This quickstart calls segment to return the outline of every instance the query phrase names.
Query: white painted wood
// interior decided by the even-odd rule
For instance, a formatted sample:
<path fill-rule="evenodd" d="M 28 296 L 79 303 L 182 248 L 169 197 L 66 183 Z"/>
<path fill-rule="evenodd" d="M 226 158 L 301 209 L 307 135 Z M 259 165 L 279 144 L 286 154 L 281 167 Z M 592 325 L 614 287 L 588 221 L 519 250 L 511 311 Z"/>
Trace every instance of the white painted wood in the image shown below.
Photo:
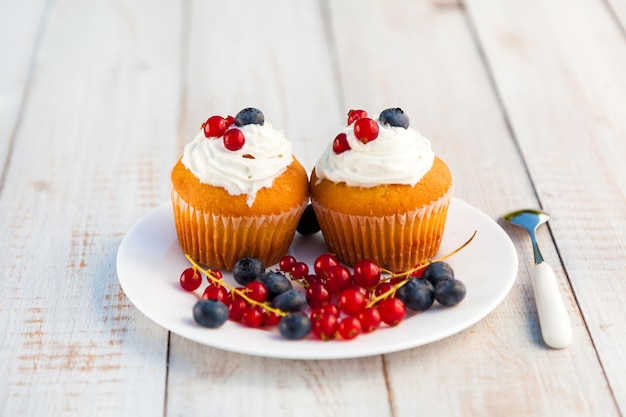
<path fill-rule="evenodd" d="M 149 1 L 118 3 L 63 1 L 51 2 L 37 53 L 37 61 L 0 199 L 0 267 L 2 278 L 0 297 L 0 415 L 11 416 L 59 415 L 68 416 L 112 416 L 163 415 L 166 374 L 167 333 L 141 315 L 125 297 L 115 274 L 115 257 L 120 240 L 131 225 L 151 208 L 162 203 L 168 195 L 167 166 L 176 150 L 179 87 L 180 3 L 172 2 L 157 4 Z"/>
<path fill-rule="evenodd" d="M 197 415 L 462 416 L 474 415 L 539 416 L 620 416 L 626 411 L 626 374 L 621 358 L 626 336 L 623 307 L 626 223 L 623 158 L 626 153 L 626 48 L 622 2 L 589 0 L 508 2 L 487 0 L 448 1 L 316 0 L 153 2 L 146 1 L 86 2 L 67 0 L 41 2 L 0 2 L 0 164 L 9 161 L 0 195 L 0 415 L 189 416 Z M 360 106 L 374 113 L 391 106 L 401 106 L 454 170 L 457 195 L 495 218 L 512 209 L 539 204 L 534 191 L 553 219 L 537 234 L 544 256 L 553 267 L 572 323 L 575 343 L 559 352 L 543 346 L 530 281 L 533 265 L 529 240 L 523 231 L 507 228 L 520 254 L 520 271 L 511 293 L 494 312 L 469 329 L 437 343 L 389 355 L 342 361 L 288 361 L 244 356 L 202 346 L 164 331 L 145 317 L 123 296 L 115 272 L 115 255 L 122 236 L 136 220 L 169 197 L 169 170 L 202 121 L 212 114 L 234 113 L 247 106 L 256 106 L 294 142 L 294 152 L 309 171 L 322 150 L 344 124 L 348 109 Z"/>
<path fill-rule="evenodd" d="M 431 138 L 433 148 L 449 162 L 455 174 L 458 196 L 474 204 L 495 218 L 513 209 L 537 205 L 525 168 L 504 119 L 506 115 L 501 109 L 462 9 L 423 2 L 384 3 L 375 1 L 361 2 L 357 5 L 349 2 L 332 3 L 333 28 L 336 34 L 341 72 L 347 105 L 378 111 L 390 106 L 400 106 L 408 113 L 414 126 Z M 409 351 L 385 356 L 396 415 L 413 416 L 417 410 L 434 415 L 618 415 L 592 345 L 585 332 L 572 295 L 562 270 L 558 271 L 560 287 L 568 302 L 568 311 L 576 326 L 576 345 L 565 351 L 549 351 L 542 342 L 537 320 L 530 279 L 533 265 L 528 237 L 512 229 L 511 233 L 518 244 L 521 262 L 518 281 L 505 301 L 487 318 L 470 329 L 443 341 Z M 559 263 L 545 229 L 538 237 L 549 261 L 555 266 Z"/>
<path fill-rule="evenodd" d="M 582 1 L 526 2 L 467 1 L 467 5 L 517 139 L 545 209 L 554 214 L 550 226 L 602 365 L 622 414 L 626 408 L 626 375 L 623 358 L 623 347 L 626 342 L 625 305 L 621 296 L 626 289 L 626 284 L 621 277 L 626 266 L 626 247 L 623 240 L 626 230 L 626 193 L 623 180 L 626 176 L 626 166 L 623 161 L 626 150 L 626 77 L 626 52 L 624 32 L 616 23 L 609 9 L 601 2 Z"/>
<path fill-rule="evenodd" d="M 39 33 L 45 18 L 45 2 L 40 0 L 15 2 L 7 1 L 0 2 L 0 182 L 1 180 L 2 168 L 7 160 L 11 145 L 13 136 L 19 117 L 28 83 L 33 62 L 33 56 Z"/>

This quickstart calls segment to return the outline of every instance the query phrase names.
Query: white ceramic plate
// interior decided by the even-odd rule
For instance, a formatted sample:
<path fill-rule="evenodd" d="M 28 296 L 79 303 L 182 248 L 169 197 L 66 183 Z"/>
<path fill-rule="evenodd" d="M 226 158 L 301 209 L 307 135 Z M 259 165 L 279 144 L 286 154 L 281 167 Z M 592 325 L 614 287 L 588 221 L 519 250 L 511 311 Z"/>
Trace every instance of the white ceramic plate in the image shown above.
<path fill-rule="evenodd" d="M 191 294 L 181 290 L 178 283 L 181 272 L 189 265 L 178 244 L 170 204 L 165 204 L 146 215 L 125 236 L 118 250 L 117 269 L 120 283 L 125 293 L 138 309 L 159 325 L 185 338 L 217 348 L 245 354 L 288 359 L 335 359 L 360 357 L 395 352 L 434 342 L 466 329 L 486 316 L 505 298 L 511 288 L 517 273 L 518 261 L 514 245 L 498 224 L 476 208 L 458 199 L 453 199 L 448 216 L 448 220 L 440 254 L 449 253 L 461 245 L 477 230 L 474 240 L 465 248 L 447 260 L 453 267 L 456 275 L 467 286 L 467 296 L 459 305 L 447 308 L 435 305 L 426 312 L 411 315 L 396 327 L 382 327 L 372 333 L 361 335 L 350 341 L 337 340 L 322 342 L 311 338 L 295 341 L 284 340 L 276 330 L 252 329 L 228 320 L 220 329 L 207 329 L 196 325 L 192 318 L 192 308 L 205 286 Z M 305 261 L 311 266 L 315 258 L 327 250 L 319 232 L 315 236 L 303 237 L 297 234 L 290 251 L 298 260 Z M 231 274 L 224 273 L 225 279 L 235 285 Z"/>

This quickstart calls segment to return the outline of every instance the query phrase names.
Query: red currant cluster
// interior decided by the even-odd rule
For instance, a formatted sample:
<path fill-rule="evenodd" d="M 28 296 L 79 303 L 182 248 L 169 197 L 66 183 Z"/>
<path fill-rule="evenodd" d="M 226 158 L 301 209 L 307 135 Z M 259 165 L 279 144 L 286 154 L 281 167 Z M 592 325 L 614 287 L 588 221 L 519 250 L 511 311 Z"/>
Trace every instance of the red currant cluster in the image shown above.
<path fill-rule="evenodd" d="M 203 131 L 206 138 L 222 138 L 225 148 L 231 151 L 235 151 L 241 149 L 245 142 L 245 138 L 243 132 L 239 129 L 235 127 L 232 127 L 235 122 L 235 117 L 231 116 L 227 116 L 226 118 L 216 115 L 208 117 L 207 121 L 202 124 Z"/>
<path fill-rule="evenodd" d="M 210 282 L 201 295 L 201 299 L 194 307 L 194 320 L 202 326 L 215 328 L 221 326 L 228 319 L 241 322 L 245 326 L 254 328 L 278 326 L 279 333 L 288 339 L 302 339 L 310 334 L 321 340 L 341 339 L 350 340 L 362 333 L 371 333 L 382 325 L 397 326 L 406 316 L 407 309 L 414 311 L 424 311 L 431 307 L 436 299 L 443 307 L 458 304 L 465 297 L 465 286 L 455 278 L 451 267 L 442 260 L 457 252 L 472 240 L 473 236 L 464 245 L 439 260 L 421 262 L 410 270 L 396 273 L 381 268 L 373 261 L 366 259 L 360 261 L 351 269 L 341 264 L 334 255 L 327 253 L 318 256 L 313 263 L 313 271 L 306 263 L 296 260 L 292 255 L 285 255 L 278 264 L 279 271 L 266 272 L 260 261 L 247 257 L 246 273 L 256 269 L 255 276 L 234 276 L 238 284 L 248 280 L 243 286 L 234 287 L 225 282 L 219 270 L 203 269 L 187 256 L 193 266 L 185 270 L 180 277 L 180 285 L 187 291 L 196 291 L 202 284 L 202 272 Z M 293 289 L 291 282 L 297 283 L 299 288 Z"/>
<path fill-rule="evenodd" d="M 347 124 L 348 126 L 354 123 L 353 129 L 356 138 L 363 143 L 366 144 L 374 140 L 378 137 L 379 129 L 379 125 L 374 119 L 367 117 L 368 113 L 364 110 L 349 110 Z M 345 133 L 339 133 L 332 142 L 333 150 L 336 154 L 340 154 L 351 149 Z"/>

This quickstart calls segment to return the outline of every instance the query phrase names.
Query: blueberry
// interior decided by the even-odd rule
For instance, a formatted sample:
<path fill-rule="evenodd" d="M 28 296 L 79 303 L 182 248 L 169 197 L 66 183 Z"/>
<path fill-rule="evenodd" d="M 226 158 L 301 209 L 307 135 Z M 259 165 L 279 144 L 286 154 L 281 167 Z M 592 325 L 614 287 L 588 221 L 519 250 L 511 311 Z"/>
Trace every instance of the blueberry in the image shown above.
<path fill-rule="evenodd" d="M 265 272 L 265 267 L 262 261 L 256 258 L 250 257 L 244 257 L 237 261 L 234 266 L 232 271 L 233 277 L 237 283 L 241 285 L 245 285 L 250 282 L 255 280 L 257 276 L 264 272 Z"/>
<path fill-rule="evenodd" d="M 229 309 L 223 302 L 211 299 L 205 299 L 197 302 L 193 308 L 193 317 L 195 322 L 201 326 L 211 328 L 217 328 L 224 324 L 228 318 L 229 314 Z"/>
<path fill-rule="evenodd" d="M 291 312 L 302 311 L 307 306 L 307 302 L 305 294 L 297 290 L 293 289 L 280 294 L 273 299 L 272 303 L 272 307 L 279 309 L 286 312 Z"/>
<path fill-rule="evenodd" d="M 466 292 L 466 287 L 460 280 L 455 279 L 454 279 L 440 281 L 435 288 L 435 298 L 437 302 L 445 306 L 452 306 L 458 304 L 465 298 Z"/>
<path fill-rule="evenodd" d="M 313 235 L 321 230 L 315 213 L 312 204 L 309 204 L 305 209 L 300 219 L 296 230 L 303 235 Z"/>
<path fill-rule="evenodd" d="M 257 276 L 256 280 L 259 281 L 265 285 L 268 291 L 268 300 L 272 301 L 276 296 L 294 288 L 288 278 L 285 277 L 285 275 L 279 272 L 272 272 L 264 272 Z"/>
<path fill-rule="evenodd" d="M 422 274 L 422 278 L 428 280 L 435 288 L 440 280 L 447 280 L 454 279 L 454 272 L 452 268 L 449 264 L 445 262 L 440 261 L 429 264 L 424 270 Z"/>
<path fill-rule="evenodd" d="M 265 120 L 262 112 L 258 109 L 250 107 L 251 108 L 246 108 L 240 111 L 235 117 L 235 125 L 239 127 L 246 125 L 251 124 L 263 125 Z"/>
<path fill-rule="evenodd" d="M 430 282 L 424 279 L 410 278 L 408 282 L 398 289 L 396 293 L 397 298 L 404 302 L 407 308 L 417 311 L 424 311 L 430 308 L 434 302 L 434 288 Z"/>
<path fill-rule="evenodd" d="M 379 122 L 382 124 L 387 124 L 391 126 L 400 127 L 407 129 L 409 125 L 409 120 L 408 116 L 404 113 L 402 109 L 398 108 L 390 108 L 383 111 L 379 116 Z"/>
<path fill-rule="evenodd" d="M 308 316 L 303 313 L 298 312 L 294 313 L 291 313 L 281 319 L 278 325 L 279 332 L 284 338 L 292 340 L 302 339 L 310 333 L 312 325 Z"/>

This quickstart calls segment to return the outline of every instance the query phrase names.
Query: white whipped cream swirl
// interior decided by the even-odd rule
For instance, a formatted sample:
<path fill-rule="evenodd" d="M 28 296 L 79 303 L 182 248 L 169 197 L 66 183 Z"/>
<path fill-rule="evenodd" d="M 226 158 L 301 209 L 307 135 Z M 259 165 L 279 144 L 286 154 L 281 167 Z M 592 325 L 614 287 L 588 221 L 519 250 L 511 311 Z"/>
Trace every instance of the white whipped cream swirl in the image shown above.
<path fill-rule="evenodd" d="M 365 144 L 358 140 L 354 134 L 354 123 L 342 131 L 346 134 L 348 143 L 351 149 L 339 154 L 333 151 L 331 142 L 315 165 L 316 177 L 338 183 L 343 182 L 350 186 L 369 188 L 383 184 L 401 184 L 415 186 L 431 168 L 435 157 L 430 141 L 414 129 L 397 127 L 379 123 L 379 133 L 376 139 Z M 378 116 L 373 119 L 378 121 Z"/>
<path fill-rule="evenodd" d="M 270 123 L 265 121 L 264 125 L 249 124 L 239 128 L 244 134 L 245 142 L 242 148 L 236 151 L 225 149 L 222 138 L 206 138 L 202 132 L 186 145 L 183 152 L 182 162 L 198 179 L 201 183 L 223 188 L 231 195 L 237 195 L 246 194 L 248 207 L 252 205 L 259 190 L 263 188 L 271 188 L 274 179 L 281 175 L 293 161 L 292 150 L 292 144 L 285 137 L 283 131 L 273 129 Z"/>

